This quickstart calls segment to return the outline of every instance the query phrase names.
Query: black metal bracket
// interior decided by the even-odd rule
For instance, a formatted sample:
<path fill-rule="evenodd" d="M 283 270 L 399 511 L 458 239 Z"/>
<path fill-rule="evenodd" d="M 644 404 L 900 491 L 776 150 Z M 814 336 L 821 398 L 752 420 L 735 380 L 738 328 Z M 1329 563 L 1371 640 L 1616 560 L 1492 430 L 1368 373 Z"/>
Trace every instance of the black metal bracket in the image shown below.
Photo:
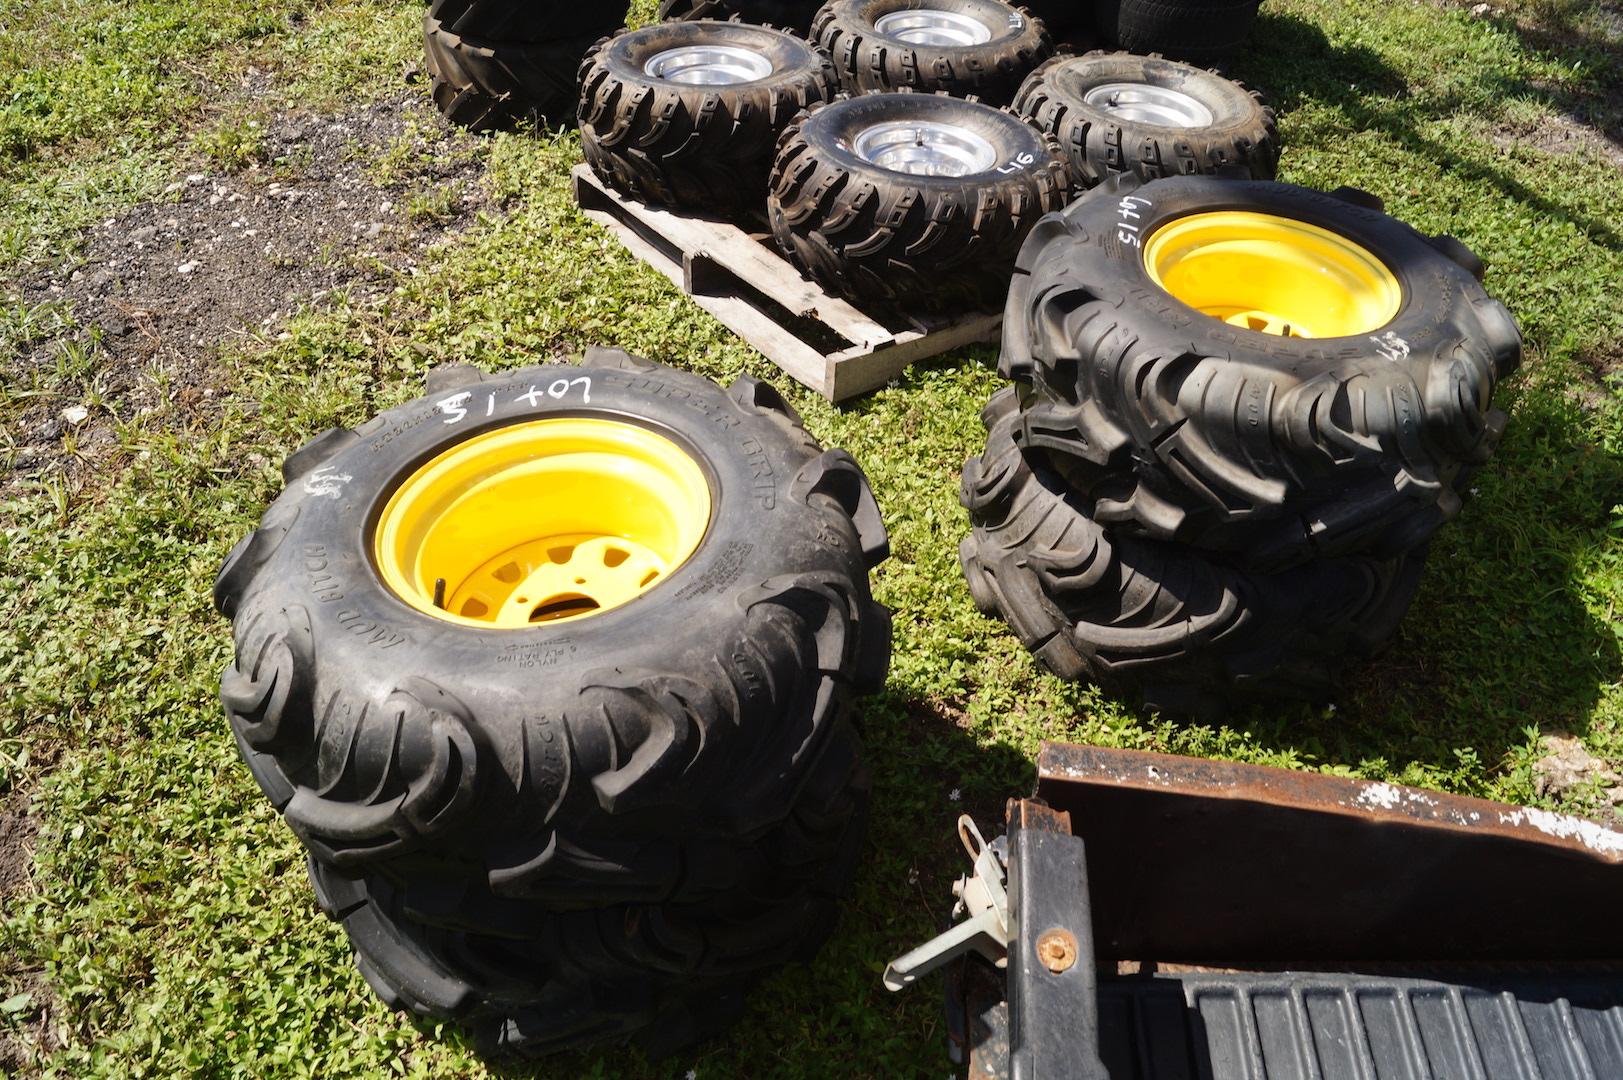
<path fill-rule="evenodd" d="M 1008 816 L 1010 935 L 1007 987 L 1009 1015 L 1009 1072 L 1011 1080 L 1108 1080 L 1099 1056 L 1097 985 L 1084 842 L 1071 834 L 1069 814 L 1057 813 L 1034 799 L 1010 803 Z"/>

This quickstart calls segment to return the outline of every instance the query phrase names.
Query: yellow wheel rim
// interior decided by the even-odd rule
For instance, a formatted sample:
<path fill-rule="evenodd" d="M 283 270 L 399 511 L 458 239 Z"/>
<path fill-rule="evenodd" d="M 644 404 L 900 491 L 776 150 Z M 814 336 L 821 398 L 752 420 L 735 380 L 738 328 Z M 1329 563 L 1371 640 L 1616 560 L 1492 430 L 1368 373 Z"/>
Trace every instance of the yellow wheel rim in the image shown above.
<path fill-rule="evenodd" d="M 1337 233 L 1297 220 L 1253 212 L 1227 211 L 1197 214 L 1177 219 L 1151 233 L 1143 249 L 1149 276 L 1171 295 L 1205 314 L 1243 328 L 1274 335 L 1308 338 L 1332 338 L 1372 333 L 1389 323 L 1398 311 L 1403 296 L 1400 283 L 1384 263 L 1360 245 Z"/>
<path fill-rule="evenodd" d="M 710 486 L 696 461 L 669 439 L 634 424 L 601 419 L 564 418 L 533 421 L 495 429 L 467 440 L 419 468 L 391 496 L 374 530 L 374 553 L 381 576 L 392 591 L 412 607 L 449 622 L 478 627 L 510 629 L 575 620 L 621 606 L 655 586 L 692 556 L 706 533 L 711 511 Z"/>

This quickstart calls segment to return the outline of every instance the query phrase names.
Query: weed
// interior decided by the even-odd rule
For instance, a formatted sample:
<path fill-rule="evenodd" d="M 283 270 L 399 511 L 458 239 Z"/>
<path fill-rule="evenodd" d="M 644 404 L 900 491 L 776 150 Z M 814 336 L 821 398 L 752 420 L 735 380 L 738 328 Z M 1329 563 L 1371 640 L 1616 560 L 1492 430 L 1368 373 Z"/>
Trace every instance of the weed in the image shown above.
<path fill-rule="evenodd" d="M 434 186 L 412 193 L 406 201 L 404 210 L 408 220 L 420 226 L 443 224 L 455 218 L 461 199 L 460 192 L 453 186 Z"/>
<path fill-rule="evenodd" d="M 221 171 L 234 172 L 264 163 L 268 157 L 265 121 L 262 115 L 222 120 L 194 136 L 193 147 Z"/>

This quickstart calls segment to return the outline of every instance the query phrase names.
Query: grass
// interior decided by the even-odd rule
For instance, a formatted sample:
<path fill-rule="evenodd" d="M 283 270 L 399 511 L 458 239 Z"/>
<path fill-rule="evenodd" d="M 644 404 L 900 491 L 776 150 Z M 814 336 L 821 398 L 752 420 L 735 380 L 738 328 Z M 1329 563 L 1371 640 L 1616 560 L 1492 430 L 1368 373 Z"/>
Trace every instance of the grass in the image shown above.
<path fill-rule="evenodd" d="M 223 119 L 198 134 L 193 140 L 193 149 L 218 171 L 235 172 L 266 161 L 268 155 L 264 119 L 260 113 Z"/>
<path fill-rule="evenodd" d="M 893 997 L 878 987 L 883 962 L 936 930 L 958 867 L 951 821 L 966 808 L 988 824 L 1006 796 L 1029 787 L 1031 753 L 1043 737 L 1146 748 L 1366 776 L 1584 812 L 1595 792 L 1559 804 L 1536 794 L 1532 770 L 1543 732 L 1570 731 L 1615 765 L 1623 762 L 1623 320 L 1614 295 L 1623 275 L 1623 179 L 1599 149 L 1551 155 L 1523 136 L 1576 115 L 1605 126 L 1611 81 L 1594 6 L 1555 1 L 1486 19 L 1416 0 L 1270 0 L 1239 74 L 1281 106 L 1285 180 L 1371 189 L 1420 229 L 1454 233 L 1490 262 L 1489 288 L 1515 311 L 1529 338 L 1528 364 L 1504 390 L 1511 428 L 1462 517 L 1436 544 L 1424 589 L 1390 654 L 1363 674 L 1335 710 L 1259 709 L 1217 727 L 1138 717 L 1100 694 L 1043 676 L 1007 630 L 975 613 L 954 562 L 965 519 L 955 500 L 957 470 L 979 447 L 978 409 L 999 384 L 986 349 L 915 368 L 895 385 L 840 410 L 801 392 L 577 213 L 565 177 L 579 150 L 575 136 L 502 136 L 482 144 L 486 185 L 499 210 L 436 251 L 379 306 L 330 297 L 268 339 L 222 344 L 211 365 L 227 381 L 217 412 L 191 413 L 170 393 L 154 411 L 122 421 L 93 470 L 25 470 L 0 510 L 0 796 L 27 791 L 40 822 L 33 888 L 0 911 L 0 1036 L 25 1047 L 24 1076 L 478 1076 L 483 1070 L 457 1033 L 387 1013 L 351 967 L 340 931 L 316 915 L 297 847 L 237 763 L 214 697 L 230 641 L 208 598 L 215 567 L 279 488 L 279 458 L 314 432 L 417 395 L 425 369 L 451 358 L 507 368 L 600 342 L 725 379 L 746 371 L 785 387 L 815 433 L 863 461 L 892 531 L 894 554 L 874 582 L 897 616 L 891 683 L 861 716 L 876 774 L 878 814 L 855 899 L 815 965 L 770 979 L 733 1035 L 665 1063 L 615 1049 L 549 1063 L 537 1076 L 943 1075 L 948 1069 L 934 985 Z M 70 260 L 79 228 L 150 196 L 191 167 L 225 168 L 254 145 L 246 120 L 384 94 L 410 57 L 420 4 L 385 0 L 137 2 L 42 0 L 0 13 L 0 282 L 45 257 Z M 13 424 L 27 405 L 95 402 L 105 350 L 60 304 L 23 305 L 0 284 L 0 462 L 23 437 Z M 409 181 L 413 142 L 378 151 L 377 175 Z M 24 372 L 9 356 L 54 341 L 52 363 Z M 252 71 L 276 73 L 269 90 L 242 101 Z M 162 389 L 176 373 L 158 365 L 143 376 Z M 446 209 L 421 191 L 426 217 Z"/>
<path fill-rule="evenodd" d="M 440 186 L 431 186 L 412 192 L 406 200 L 405 213 L 409 220 L 418 224 L 442 224 L 454 218 L 459 197 L 458 192 L 450 187 Z"/>

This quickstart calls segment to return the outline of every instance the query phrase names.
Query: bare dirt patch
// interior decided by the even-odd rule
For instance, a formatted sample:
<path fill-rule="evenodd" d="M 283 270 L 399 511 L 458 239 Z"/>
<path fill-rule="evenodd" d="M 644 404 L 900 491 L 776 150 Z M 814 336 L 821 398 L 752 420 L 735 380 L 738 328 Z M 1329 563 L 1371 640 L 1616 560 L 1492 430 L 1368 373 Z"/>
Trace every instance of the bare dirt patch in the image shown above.
<path fill-rule="evenodd" d="M 1615 341 L 1585 350 L 1579 356 L 1579 360 L 1594 376 L 1596 380 L 1604 384 L 1615 378 L 1623 377 L 1623 341 Z"/>
<path fill-rule="evenodd" d="M 1591 753 L 1578 738 L 1562 733 L 1543 736 L 1540 742 L 1545 753 L 1533 766 L 1536 789 L 1540 794 L 1560 799 L 1575 798 L 1588 809 L 1601 811 L 1600 817 L 1609 816 L 1603 807 L 1609 809 L 1609 815 L 1617 824 L 1623 824 L 1623 778 L 1604 760 Z"/>
<path fill-rule="evenodd" d="M 180 425 L 208 417 L 233 380 L 219 362 L 221 347 L 275 338 L 289 314 L 344 298 L 363 305 L 381 298 L 438 240 L 466 227 L 486 204 L 483 142 L 447 125 L 413 93 L 333 115 L 289 114 L 267 119 L 256 164 L 233 172 L 198 161 L 158 198 L 89 229 L 77 258 L 0 285 L 0 300 L 22 303 L 42 331 L 28 335 L 0 375 L 0 392 L 22 407 L 8 419 L 12 441 L 9 478 L 89 470 L 116 441 L 115 419 L 126 423 L 167 405 Z"/>
<path fill-rule="evenodd" d="M 37 831 L 37 822 L 29 812 L 29 795 L 23 789 L 15 789 L 0 797 L 0 903 L 21 892 L 30 882 L 33 862 L 33 844 Z"/>
<path fill-rule="evenodd" d="M 1610 341 L 1582 350 L 1576 358 L 1581 370 L 1590 377 L 1572 380 L 1568 393 L 1587 409 L 1599 413 L 1610 407 L 1623 387 L 1623 341 Z"/>
<path fill-rule="evenodd" d="M 1536 122 L 1499 124 L 1492 131 L 1492 141 L 1504 149 L 1528 148 L 1547 154 L 1570 154 L 1587 153 L 1597 155 L 1623 168 L 1623 145 L 1596 127 L 1561 112 L 1540 117 Z"/>
<path fill-rule="evenodd" d="M 32 1065 L 37 1052 L 48 1052 L 55 1046 L 50 1021 L 53 999 L 41 970 L 13 970 L 5 958 L 0 958 L 0 1006 L 11 1006 L 0 1010 L 0 1070 L 19 1073 Z M 19 786 L 0 796 L 0 908 L 6 908 L 18 897 L 30 890 L 32 884 L 33 854 L 39 823 L 30 810 L 31 790 Z"/>

